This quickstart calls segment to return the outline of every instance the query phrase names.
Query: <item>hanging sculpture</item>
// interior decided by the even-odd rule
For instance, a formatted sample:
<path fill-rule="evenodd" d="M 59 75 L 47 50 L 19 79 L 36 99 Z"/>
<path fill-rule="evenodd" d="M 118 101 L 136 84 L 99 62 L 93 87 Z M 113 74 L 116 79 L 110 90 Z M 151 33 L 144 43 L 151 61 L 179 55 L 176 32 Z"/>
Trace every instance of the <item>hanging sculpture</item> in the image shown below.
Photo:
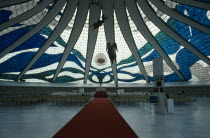
<path fill-rule="evenodd" d="M 116 56 L 117 46 L 115 42 L 111 45 L 111 44 L 109 41 L 107 44 L 107 51 L 112 65 L 114 60 L 116 63 Z"/>
<path fill-rule="evenodd" d="M 98 20 L 97 22 L 90 26 L 91 27 L 93 27 L 93 30 L 100 27 L 105 21 L 108 17 L 107 16 L 105 17 L 104 13 L 102 16 L 102 20 Z"/>

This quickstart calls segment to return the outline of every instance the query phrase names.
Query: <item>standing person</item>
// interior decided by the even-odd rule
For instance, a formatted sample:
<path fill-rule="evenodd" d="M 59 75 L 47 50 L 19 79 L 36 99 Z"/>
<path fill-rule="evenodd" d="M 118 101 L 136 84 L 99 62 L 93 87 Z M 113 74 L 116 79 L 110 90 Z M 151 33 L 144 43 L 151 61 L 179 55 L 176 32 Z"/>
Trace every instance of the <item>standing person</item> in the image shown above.
<path fill-rule="evenodd" d="M 185 97 L 185 93 L 183 89 L 182 92 L 182 96 Z"/>
<path fill-rule="evenodd" d="M 103 82 L 103 78 L 101 77 L 99 77 L 100 88 L 102 83 Z"/>
<path fill-rule="evenodd" d="M 178 91 L 178 95 L 180 98 L 181 94 L 181 90 Z"/>
<path fill-rule="evenodd" d="M 97 77 L 99 81 L 100 85 L 100 88 L 103 81 L 104 76 L 100 73 L 98 73 Z"/>
<path fill-rule="evenodd" d="M 168 93 L 166 93 L 166 98 L 169 99 L 170 97 Z"/>

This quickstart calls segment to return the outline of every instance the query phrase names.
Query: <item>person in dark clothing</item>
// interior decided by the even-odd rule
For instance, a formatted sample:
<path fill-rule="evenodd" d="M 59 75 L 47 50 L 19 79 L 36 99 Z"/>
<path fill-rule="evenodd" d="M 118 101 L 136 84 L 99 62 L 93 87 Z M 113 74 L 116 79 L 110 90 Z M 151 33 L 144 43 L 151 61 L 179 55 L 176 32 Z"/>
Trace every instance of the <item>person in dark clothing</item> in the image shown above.
<path fill-rule="evenodd" d="M 178 95 L 180 98 L 181 94 L 181 90 L 179 90 Z"/>
<path fill-rule="evenodd" d="M 182 96 L 185 97 L 185 93 L 183 89 L 182 92 Z"/>
<path fill-rule="evenodd" d="M 100 88 L 102 83 L 103 82 L 103 78 L 101 77 L 99 77 Z"/>
<path fill-rule="evenodd" d="M 100 88 L 103 81 L 103 77 L 104 78 L 100 72 L 97 76 L 98 80 L 99 80 L 100 86 Z"/>
<path fill-rule="evenodd" d="M 168 92 L 166 95 L 167 100 L 168 99 L 170 98 Z"/>

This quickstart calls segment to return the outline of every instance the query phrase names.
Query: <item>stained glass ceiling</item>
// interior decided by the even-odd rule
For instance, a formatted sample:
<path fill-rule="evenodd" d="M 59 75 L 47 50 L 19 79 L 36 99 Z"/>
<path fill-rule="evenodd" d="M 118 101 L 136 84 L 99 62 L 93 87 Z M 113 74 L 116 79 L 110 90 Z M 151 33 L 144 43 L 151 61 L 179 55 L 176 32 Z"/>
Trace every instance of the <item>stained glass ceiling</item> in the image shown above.
<path fill-rule="evenodd" d="M 197 81 L 210 80 L 210 0 L 15 0 L 0 0 L 0 81 L 46 82 L 69 83 L 99 83 L 99 81 L 106 83 L 146 83 L 153 82 L 153 61 L 155 58 L 162 57 L 164 61 L 164 78 L 166 82 L 181 81 Z M 117 46 L 116 59 L 112 63 L 107 52 L 107 43 L 114 44 L 115 42 Z M 97 27 L 93 28 L 98 22 L 102 22 Z"/>

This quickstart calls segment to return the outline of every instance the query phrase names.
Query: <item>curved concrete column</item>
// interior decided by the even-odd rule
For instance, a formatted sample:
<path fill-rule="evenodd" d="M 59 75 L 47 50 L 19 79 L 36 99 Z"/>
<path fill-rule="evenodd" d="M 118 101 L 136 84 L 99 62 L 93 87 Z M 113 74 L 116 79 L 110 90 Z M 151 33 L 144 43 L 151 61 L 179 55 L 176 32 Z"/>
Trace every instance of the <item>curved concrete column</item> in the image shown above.
<path fill-rule="evenodd" d="M 120 29 L 127 44 L 135 59 L 142 73 L 143 74 L 146 81 L 149 82 L 149 80 L 144 66 L 142 60 L 141 62 L 141 58 L 138 52 L 138 50 L 135 42 L 131 32 L 127 16 L 126 12 L 126 8 L 124 2 L 124 0 L 115 0 L 114 6 L 116 14 L 117 19 Z"/>
<path fill-rule="evenodd" d="M 21 79 L 21 78 L 40 57 L 50 46 L 55 40 L 57 38 L 58 38 L 65 29 L 69 23 L 74 14 L 75 11 L 77 6 L 77 1 L 75 0 L 73 1 L 67 2 L 67 4 L 64 11 L 63 15 L 58 23 L 58 24 L 51 35 L 50 36 L 44 44 L 38 51 L 29 63 L 19 75 L 16 80 L 17 80 L 17 81 Z"/>
<path fill-rule="evenodd" d="M 99 20 L 100 20 L 101 7 L 100 7 L 97 5 L 90 4 L 90 11 L 89 22 L 88 39 L 87 49 L 86 60 L 85 70 L 84 83 L 87 83 L 88 76 L 92 60 L 93 54 L 95 47 L 96 42 L 98 33 L 98 28 L 97 28 L 93 30 L 93 27 L 90 27 Z"/>
<path fill-rule="evenodd" d="M 1 24 L 0 25 L 0 31 L 5 29 L 18 23 L 20 23 L 20 22 L 25 20 L 35 15 L 41 11 L 49 5 L 53 0 L 44 0 L 44 1 L 37 5 L 31 9 L 18 16 L 7 21 Z"/>
<path fill-rule="evenodd" d="M 169 36 L 175 40 L 190 51 L 202 60 L 209 65 L 210 65 L 210 59 L 204 55 L 193 46 L 185 40 L 182 38 L 170 28 L 158 17 L 149 5 L 145 0 L 137 0 L 138 3 L 140 7 L 148 18 L 159 28 Z"/>
<path fill-rule="evenodd" d="M 173 63 L 169 57 L 164 51 L 153 36 L 145 24 L 141 16 L 137 6 L 135 0 L 125 0 L 126 4 L 127 7 L 130 15 L 137 28 L 141 33 L 144 37 L 153 47 L 159 54 L 164 60 L 173 71 L 183 80 L 185 80 L 181 73 L 179 71 Z"/>
<path fill-rule="evenodd" d="M 6 7 L 10 6 L 15 5 L 26 2 L 30 1 L 32 0 L 4 0 L 0 2 L 0 8 Z"/>
<path fill-rule="evenodd" d="M 210 8 L 210 4 L 203 2 L 201 2 L 193 0 L 171 0 L 178 3 L 187 5 L 199 8 L 209 10 Z"/>
<path fill-rule="evenodd" d="M 52 81 L 53 82 L 55 81 L 64 65 L 68 57 L 76 43 L 81 33 L 85 23 L 87 16 L 89 6 L 89 2 L 86 0 L 79 0 L 79 4 L 77 10 L 77 12 L 74 24 L 68 41 L 64 51 L 61 59 L 54 75 Z"/>
<path fill-rule="evenodd" d="M 114 9 L 109 7 L 113 7 L 113 0 L 105 0 L 103 4 L 102 11 L 103 9 L 103 14 L 109 18 L 105 21 L 104 26 L 105 29 L 106 41 L 111 43 L 112 45 L 115 41 L 114 25 Z M 112 65 L 111 63 L 113 75 L 114 77 L 115 84 L 118 84 L 117 70 L 117 66 L 115 61 L 114 60 Z"/>
<path fill-rule="evenodd" d="M 200 24 L 195 21 L 194 21 L 187 17 L 182 15 L 175 11 L 170 8 L 163 3 L 159 0 L 148 0 L 152 3 L 161 11 L 173 18 L 182 22 L 201 31 L 206 33 L 206 34 L 210 35 L 210 28 L 207 27 Z"/>
<path fill-rule="evenodd" d="M 0 59 L 13 50 L 27 40 L 37 33 L 49 24 L 61 10 L 64 6 L 66 2 L 66 0 L 59 0 L 44 18 L 34 27 L 28 32 L 25 34 L 23 36 L 13 43 L 0 53 Z"/>

